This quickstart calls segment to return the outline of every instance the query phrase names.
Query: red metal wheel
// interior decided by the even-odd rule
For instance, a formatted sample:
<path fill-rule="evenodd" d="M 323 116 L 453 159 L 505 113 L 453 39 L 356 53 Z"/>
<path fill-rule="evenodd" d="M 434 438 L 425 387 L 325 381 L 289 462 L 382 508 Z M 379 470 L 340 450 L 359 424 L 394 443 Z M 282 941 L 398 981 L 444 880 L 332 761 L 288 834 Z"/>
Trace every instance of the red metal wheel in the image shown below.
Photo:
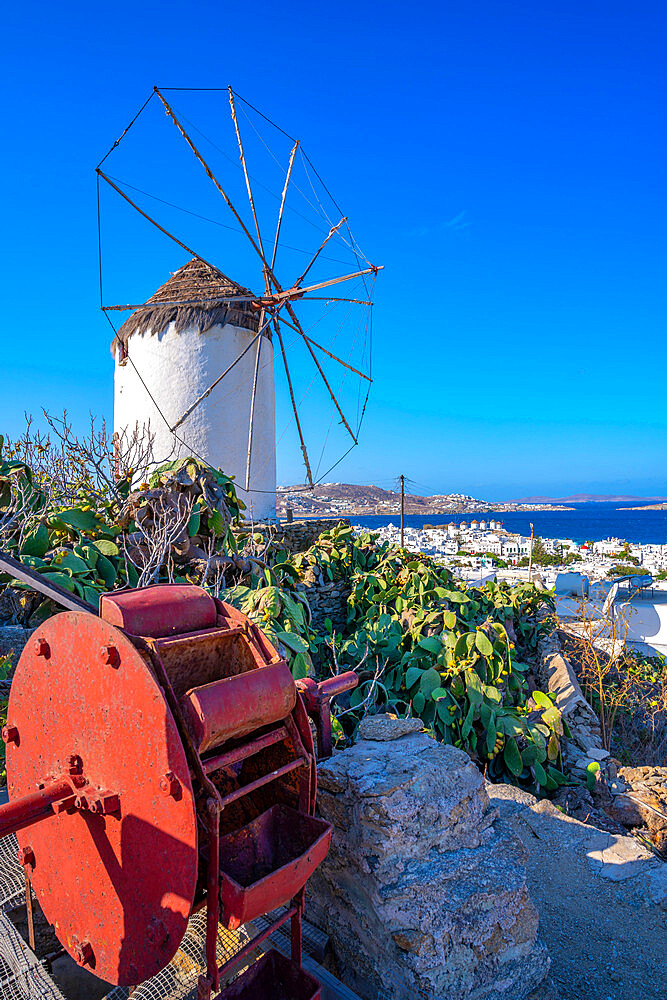
<path fill-rule="evenodd" d="M 196 817 L 191 780 L 181 739 L 162 693 L 144 659 L 121 631 L 84 611 L 57 615 L 40 628 L 23 652 L 12 684 L 7 723 L 18 735 L 6 748 L 10 801 L 55 780 L 87 781 L 57 814 L 18 833 L 19 845 L 32 861 L 31 878 L 42 909 L 68 952 L 102 979 L 114 984 L 134 986 L 158 972 L 172 959 L 183 937 L 194 900 L 198 866 Z"/>

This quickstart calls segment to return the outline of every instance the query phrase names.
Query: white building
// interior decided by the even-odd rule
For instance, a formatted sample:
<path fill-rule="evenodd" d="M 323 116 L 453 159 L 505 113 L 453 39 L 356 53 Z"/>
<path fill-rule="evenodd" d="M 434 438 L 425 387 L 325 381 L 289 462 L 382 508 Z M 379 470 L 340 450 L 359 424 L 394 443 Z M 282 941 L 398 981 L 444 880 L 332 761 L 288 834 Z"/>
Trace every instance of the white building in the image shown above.
<path fill-rule="evenodd" d="M 124 323 L 112 345 L 115 361 L 114 429 L 118 432 L 149 428 L 154 437 L 153 453 L 156 464 L 192 454 L 235 478 L 236 488 L 255 519 L 275 516 L 276 463 L 275 456 L 275 401 L 273 351 L 269 328 L 256 340 L 260 314 L 250 308 L 249 302 L 220 302 L 226 298 L 251 294 L 216 269 L 196 258 L 179 269 L 148 301 L 150 308 L 137 309 Z M 212 384 L 227 370 L 224 379 L 211 390 Z"/>

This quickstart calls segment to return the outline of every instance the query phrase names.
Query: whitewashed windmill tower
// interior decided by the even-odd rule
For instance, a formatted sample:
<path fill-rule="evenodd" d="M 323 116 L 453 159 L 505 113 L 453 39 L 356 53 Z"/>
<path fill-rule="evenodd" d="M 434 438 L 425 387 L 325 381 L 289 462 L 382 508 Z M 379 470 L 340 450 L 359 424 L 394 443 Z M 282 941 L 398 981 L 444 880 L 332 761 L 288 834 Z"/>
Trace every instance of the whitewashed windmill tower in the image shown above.
<path fill-rule="evenodd" d="M 271 206 L 270 239 L 262 231 L 238 121 L 234 92 L 228 87 L 231 114 L 252 222 L 244 220 L 197 147 L 163 92 L 156 88 L 97 167 L 100 262 L 100 295 L 102 300 L 101 180 L 190 258 L 145 302 L 122 305 L 101 305 L 115 332 L 112 348 L 115 362 L 114 430 L 120 434 L 150 428 L 155 464 L 191 455 L 233 476 L 239 495 L 256 521 L 276 515 L 276 464 L 274 344 L 282 362 L 308 486 L 322 480 L 357 442 L 371 383 L 370 363 L 372 288 L 380 267 L 373 265 L 360 250 L 341 211 L 299 143 L 259 112 L 260 116 L 293 145 L 285 166 L 269 151 L 280 172 L 282 193 L 272 192 L 261 181 L 259 186 L 277 199 L 278 212 Z M 261 290 L 243 288 L 154 218 L 123 189 L 130 185 L 108 175 L 101 167 L 149 105 L 161 105 L 226 204 L 261 268 Z M 333 406 L 316 470 L 312 471 L 305 439 L 310 428 L 297 412 L 317 378 L 324 401 Z M 295 342 L 305 349 L 305 359 L 316 368 L 304 390 L 298 391 L 286 353 Z M 281 242 L 288 213 L 310 226 L 308 250 Z M 297 276 L 278 280 L 276 257 L 279 249 L 306 255 L 298 259 Z M 348 450 L 318 478 L 328 440 L 339 431 Z M 347 419 L 339 402 L 340 392 L 352 372 L 356 387 L 353 392 L 357 421 Z M 344 274 L 316 279 L 315 273 L 325 260 L 351 265 Z M 325 314 L 305 328 L 297 309 L 313 310 L 313 304 Z M 314 218 L 287 204 L 288 190 L 296 192 Z M 331 317 L 329 347 L 322 344 L 330 314 L 337 309 L 347 310 L 341 322 Z M 132 313 L 117 331 L 110 317 L 114 310 Z M 364 311 L 347 339 L 348 317 L 357 306 Z M 340 297 L 329 293 L 330 287 L 353 281 Z M 324 356 L 340 366 L 327 378 Z M 312 427 L 322 427 L 321 405 Z M 304 176 L 293 181 L 298 161 Z M 209 223 L 216 220 L 183 210 Z M 317 325 L 318 342 L 308 334 Z"/>
<path fill-rule="evenodd" d="M 156 464 L 192 454 L 233 476 L 241 488 L 240 494 L 256 520 L 275 516 L 276 479 L 274 363 L 270 326 L 258 336 L 261 312 L 251 307 L 252 294 L 200 259 L 193 258 L 170 277 L 120 328 L 113 343 L 115 363 L 114 430 L 120 433 L 148 427 L 154 437 L 153 452 Z M 207 393 L 214 382 L 226 371 L 224 381 Z"/>

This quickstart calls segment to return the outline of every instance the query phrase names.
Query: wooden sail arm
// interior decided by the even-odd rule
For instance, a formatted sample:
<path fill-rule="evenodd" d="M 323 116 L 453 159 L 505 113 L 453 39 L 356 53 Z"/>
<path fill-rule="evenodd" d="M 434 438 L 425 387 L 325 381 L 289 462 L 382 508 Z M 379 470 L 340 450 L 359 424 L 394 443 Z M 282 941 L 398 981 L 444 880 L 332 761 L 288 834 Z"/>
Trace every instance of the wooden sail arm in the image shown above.
<path fill-rule="evenodd" d="M 330 278 L 325 281 L 320 281 L 315 285 L 308 285 L 304 288 L 293 286 L 284 290 L 279 285 L 270 268 L 269 275 L 278 292 L 259 300 L 262 305 L 269 306 L 286 300 L 292 302 L 302 298 L 309 292 L 317 292 L 321 288 L 328 288 L 332 285 L 338 285 L 343 281 L 350 281 L 354 278 L 360 278 L 365 274 L 376 274 L 384 269 L 384 263 L 376 266 L 366 268 L 362 271 L 354 271 L 350 274 L 342 274 L 335 278 Z"/>
<path fill-rule="evenodd" d="M 302 453 L 306 470 L 307 481 L 310 487 L 313 488 L 313 482 L 309 459 L 296 404 L 294 394 L 293 387 L 283 340 L 279 324 L 275 318 L 273 324 L 280 345 L 283 362 L 285 369 L 288 385 L 291 403 L 299 436 Z"/>
<path fill-rule="evenodd" d="M 179 120 L 171 107 L 157 87 L 154 89 L 170 117 L 198 160 L 202 165 L 206 173 L 224 199 L 257 253 L 265 264 L 266 263 L 263 252 L 257 244 L 228 196 Z"/>
<path fill-rule="evenodd" d="M 233 90 L 229 85 L 229 98 L 232 117 L 234 123 L 243 171 L 248 195 L 258 241 L 259 248 L 264 256 L 264 248 L 256 212 L 254 200 L 247 167 L 242 139 L 237 118 Z"/>
<path fill-rule="evenodd" d="M 274 269 L 278 244 L 287 193 L 296 154 L 300 142 L 296 140 L 290 156 L 285 182 L 282 194 L 280 207 L 278 217 L 270 268 Z"/>
<path fill-rule="evenodd" d="M 347 222 L 347 218 L 343 217 L 337 225 L 331 228 L 329 232 L 315 253 L 307 266 L 298 279 L 294 283 L 294 287 L 299 287 L 306 276 L 316 261 L 321 252 L 330 240 L 340 228 L 343 224 Z"/>
<path fill-rule="evenodd" d="M 302 337 L 324 383 L 345 427 L 355 443 L 358 444 L 357 439 L 350 427 L 331 387 L 311 346 L 292 307 L 288 299 L 285 304 L 287 310 Z"/>
<path fill-rule="evenodd" d="M 142 209 L 115 183 L 98 167 L 95 172 L 101 177 L 129 203 L 136 211 L 150 222 L 164 234 L 191 255 L 216 270 L 215 266 L 190 247 L 168 231 Z"/>

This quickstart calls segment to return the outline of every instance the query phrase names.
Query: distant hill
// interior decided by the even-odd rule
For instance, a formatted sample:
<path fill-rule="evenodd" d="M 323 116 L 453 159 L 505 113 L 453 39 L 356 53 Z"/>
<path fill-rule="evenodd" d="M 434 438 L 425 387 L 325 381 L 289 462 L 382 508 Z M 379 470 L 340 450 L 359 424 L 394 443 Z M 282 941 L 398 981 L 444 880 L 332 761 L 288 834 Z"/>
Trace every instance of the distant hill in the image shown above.
<path fill-rule="evenodd" d="M 321 483 L 311 489 L 302 484 L 290 486 L 280 486 L 277 490 L 277 517 L 285 517 L 288 507 L 295 517 L 326 517 L 370 514 L 375 515 L 398 515 L 400 511 L 400 496 L 397 491 L 383 489 L 377 486 L 342 483 Z M 404 500 L 406 514 L 427 516 L 460 513 L 468 514 L 520 510 L 554 509 L 554 505 L 538 503 L 494 502 L 460 494 L 422 496 L 406 493 Z"/>
<path fill-rule="evenodd" d="M 533 496 L 521 498 L 513 502 L 521 504 L 526 503 L 541 503 L 558 504 L 575 502 L 579 503 L 590 502 L 627 502 L 642 501 L 647 502 L 651 501 L 658 502 L 667 501 L 667 497 L 663 496 L 650 496 L 652 497 L 629 495 L 603 495 L 582 493 L 556 498 L 544 496 Z"/>

